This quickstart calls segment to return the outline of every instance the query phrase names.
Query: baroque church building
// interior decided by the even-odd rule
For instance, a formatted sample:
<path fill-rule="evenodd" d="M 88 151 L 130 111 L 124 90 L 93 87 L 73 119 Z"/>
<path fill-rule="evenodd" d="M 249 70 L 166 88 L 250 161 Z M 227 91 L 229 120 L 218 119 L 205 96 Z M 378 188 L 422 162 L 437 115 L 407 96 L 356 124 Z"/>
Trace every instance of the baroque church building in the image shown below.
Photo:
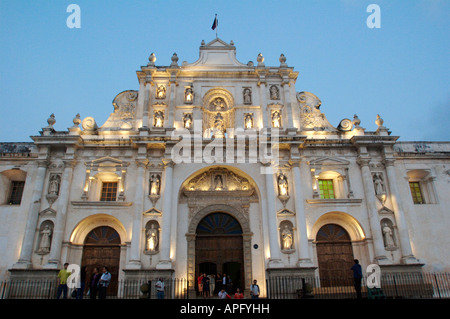
<path fill-rule="evenodd" d="M 335 127 L 328 122 L 319 98 L 312 93 L 296 90 L 297 71 L 286 63 L 286 58 L 281 53 L 278 66 L 266 66 L 261 52 L 255 62 L 242 63 L 237 60 L 235 45 L 217 38 L 207 44 L 202 40 L 198 61 L 179 63 L 177 55 L 173 54 L 170 66 L 157 66 L 155 53 L 150 55 L 148 64 L 136 72 L 140 89 L 123 91 L 114 98 L 112 113 L 102 126 L 93 118 L 76 115 L 66 132 L 53 129 L 57 116 L 51 115 L 39 135 L 32 136 L 32 142 L 0 143 L 0 212 L 3 222 L 0 228 L 0 280 L 54 278 L 65 262 L 88 267 L 88 276 L 94 266 L 108 265 L 115 281 L 131 279 L 187 278 L 192 289 L 199 273 L 226 273 L 242 288 L 247 289 L 255 278 L 265 294 L 265 279 L 278 276 L 351 277 L 350 267 L 357 258 L 365 269 L 370 264 L 378 264 L 383 272 L 450 271 L 449 231 L 450 223 L 450 142 L 398 142 L 376 113 L 373 118 L 378 127 L 376 131 L 366 131 L 357 115 L 343 119 Z"/>

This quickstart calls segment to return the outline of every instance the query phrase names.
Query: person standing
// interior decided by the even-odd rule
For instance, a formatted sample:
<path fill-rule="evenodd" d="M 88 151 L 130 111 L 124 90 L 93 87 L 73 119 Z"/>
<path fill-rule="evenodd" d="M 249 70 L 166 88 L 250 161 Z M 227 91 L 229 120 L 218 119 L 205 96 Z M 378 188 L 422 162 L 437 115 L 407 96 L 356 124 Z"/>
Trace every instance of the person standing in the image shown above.
<path fill-rule="evenodd" d="M 203 289 L 203 297 L 205 298 L 209 297 L 209 292 L 210 286 L 209 288 L 210 281 L 208 275 L 207 277 L 205 272 L 203 275 L 202 281 Z"/>
<path fill-rule="evenodd" d="M 61 295 L 62 293 L 63 295 L 63 299 L 67 299 L 67 293 L 68 289 L 67 284 L 67 280 L 71 274 L 67 269 L 69 265 L 69 263 L 64 263 L 64 268 L 60 270 L 57 276 L 58 287 L 57 290 L 57 299 L 60 299 Z"/>
<path fill-rule="evenodd" d="M 164 299 L 164 291 L 165 285 L 163 279 L 164 278 L 159 278 L 159 279 L 156 284 L 157 295 L 157 299 Z"/>
<path fill-rule="evenodd" d="M 98 285 L 101 275 L 100 275 L 97 267 L 96 266 L 93 270 L 93 274 L 91 276 L 90 280 L 90 284 L 89 291 L 90 299 L 96 299 L 97 295 L 98 287 Z"/>
<path fill-rule="evenodd" d="M 210 297 L 214 296 L 215 286 L 216 281 L 215 280 L 215 276 L 214 274 L 210 274 L 209 276 L 208 274 L 209 282 L 209 295 Z"/>
<path fill-rule="evenodd" d="M 357 296 L 358 299 L 362 298 L 361 289 L 362 273 L 362 269 L 358 259 L 354 259 L 354 264 L 351 268 L 352 272 L 353 270 L 354 285 Z"/>
<path fill-rule="evenodd" d="M 257 280 L 254 280 L 252 286 L 251 284 L 250 290 L 251 298 L 254 299 L 259 299 L 260 290 L 258 285 L 257 284 Z"/>
<path fill-rule="evenodd" d="M 109 272 L 107 267 L 105 265 L 102 270 L 103 272 L 103 274 L 101 276 L 98 285 L 99 283 L 99 299 L 105 299 L 106 297 L 106 291 L 111 281 L 111 275 Z"/>
<path fill-rule="evenodd" d="M 81 287 L 77 288 L 77 299 L 83 299 L 83 296 L 85 288 L 86 274 L 86 266 L 82 266 L 80 270 L 80 286 Z"/>

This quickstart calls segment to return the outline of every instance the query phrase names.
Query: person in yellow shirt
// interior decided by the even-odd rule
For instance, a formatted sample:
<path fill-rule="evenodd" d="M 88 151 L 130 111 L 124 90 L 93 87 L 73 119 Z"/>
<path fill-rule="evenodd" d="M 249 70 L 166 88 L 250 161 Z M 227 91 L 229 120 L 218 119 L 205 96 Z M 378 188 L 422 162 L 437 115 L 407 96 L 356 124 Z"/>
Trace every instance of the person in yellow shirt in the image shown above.
<path fill-rule="evenodd" d="M 62 292 L 64 300 L 65 299 L 67 299 L 67 291 L 68 289 L 67 284 L 67 280 L 71 274 L 67 269 L 69 265 L 69 263 L 65 263 L 64 265 L 64 269 L 60 270 L 57 276 L 58 285 L 57 294 L 57 299 L 60 299 Z"/>

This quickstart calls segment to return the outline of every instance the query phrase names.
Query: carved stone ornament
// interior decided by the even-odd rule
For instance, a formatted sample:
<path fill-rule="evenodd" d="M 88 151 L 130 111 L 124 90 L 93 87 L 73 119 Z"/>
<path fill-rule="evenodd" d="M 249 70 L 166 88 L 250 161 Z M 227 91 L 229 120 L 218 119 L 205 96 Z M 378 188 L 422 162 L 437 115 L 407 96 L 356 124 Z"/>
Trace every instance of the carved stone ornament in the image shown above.
<path fill-rule="evenodd" d="M 225 168 L 217 167 L 219 168 L 212 168 L 191 178 L 184 184 L 182 193 L 180 195 L 180 202 L 187 202 L 190 216 L 202 207 L 217 203 L 217 204 L 225 202 L 242 212 L 248 214 L 250 203 L 259 200 L 255 189 L 248 179 L 233 172 Z"/>
<path fill-rule="evenodd" d="M 128 90 L 118 94 L 114 99 L 112 103 L 114 108 L 114 112 L 110 115 L 106 122 L 98 129 L 101 131 L 109 131 L 130 130 L 134 128 L 136 124 L 136 109 L 137 105 L 138 91 L 132 90 Z M 83 124 L 83 129 L 87 130 L 86 129 Z"/>
<path fill-rule="evenodd" d="M 297 99 L 299 103 L 300 109 L 300 122 L 302 130 L 309 131 L 307 130 L 320 131 L 336 131 L 336 129 L 329 123 L 324 114 L 320 111 L 321 101 L 318 97 L 311 93 L 307 92 L 298 92 L 297 95 Z M 351 124 L 346 121 L 340 125 L 347 127 L 347 126 Z"/>

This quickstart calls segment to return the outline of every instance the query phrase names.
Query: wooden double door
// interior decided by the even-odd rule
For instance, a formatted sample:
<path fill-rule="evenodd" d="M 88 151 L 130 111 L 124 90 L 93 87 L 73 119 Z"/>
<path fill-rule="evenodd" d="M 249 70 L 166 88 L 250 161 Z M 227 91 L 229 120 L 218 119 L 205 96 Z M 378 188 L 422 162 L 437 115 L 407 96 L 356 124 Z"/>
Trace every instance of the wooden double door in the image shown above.
<path fill-rule="evenodd" d="M 234 218 L 229 215 L 220 213 L 216 213 L 208 216 L 200 222 L 197 231 L 195 246 L 196 279 L 202 273 L 209 275 L 225 274 L 231 278 L 233 292 L 238 286 L 242 291 L 243 287 L 244 272 L 243 243 L 242 231 L 240 226 Z"/>
<path fill-rule="evenodd" d="M 353 251 L 350 237 L 343 227 L 335 224 L 327 224 L 320 229 L 316 237 L 316 248 L 318 260 L 319 272 L 320 279 L 322 287 L 339 286 L 347 286 L 353 284 L 353 274 L 350 269 L 354 263 Z"/>
<path fill-rule="evenodd" d="M 106 226 L 101 226 L 91 231 L 87 236 L 84 243 L 82 261 L 82 266 L 86 266 L 86 293 L 89 289 L 89 281 L 93 272 L 96 267 L 101 275 L 102 269 L 105 265 L 111 274 L 111 282 L 107 290 L 107 296 L 116 296 L 118 289 L 118 279 L 120 264 L 120 238 L 117 232 L 113 228 Z"/>

